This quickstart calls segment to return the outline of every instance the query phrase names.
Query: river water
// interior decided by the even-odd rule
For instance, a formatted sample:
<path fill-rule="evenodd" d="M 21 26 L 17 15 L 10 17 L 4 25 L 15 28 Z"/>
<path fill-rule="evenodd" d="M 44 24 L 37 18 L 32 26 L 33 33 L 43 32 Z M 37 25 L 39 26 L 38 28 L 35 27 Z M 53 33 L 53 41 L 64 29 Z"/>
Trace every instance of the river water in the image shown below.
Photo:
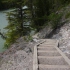
<path fill-rule="evenodd" d="M 12 10 L 6 10 L 4 11 L 0 11 L 0 26 L 1 32 L 5 32 L 7 31 L 3 28 L 7 26 L 8 22 L 7 17 L 5 12 L 8 12 Z M 2 52 L 6 50 L 4 47 L 4 42 L 6 41 L 2 39 L 0 35 L 0 52 Z M 30 34 L 31 35 L 33 35 L 35 32 L 35 30 L 32 30 Z M 28 21 L 27 26 L 29 23 Z M 23 7 L 26 8 L 26 6 Z"/>
<path fill-rule="evenodd" d="M 6 15 L 5 11 L 6 13 L 7 11 L 8 10 L 4 11 L 0 11 L 0 26 L 1 32 L 5 32 L 7 31 L 3 28 L 6 26 L 7 26 L 8 22 L 6 18 L 7 18 Z M 0 35 L 0 52 L 3 52 L 5 50 L 4 45 L 5 40 L 2 39 Z"/>

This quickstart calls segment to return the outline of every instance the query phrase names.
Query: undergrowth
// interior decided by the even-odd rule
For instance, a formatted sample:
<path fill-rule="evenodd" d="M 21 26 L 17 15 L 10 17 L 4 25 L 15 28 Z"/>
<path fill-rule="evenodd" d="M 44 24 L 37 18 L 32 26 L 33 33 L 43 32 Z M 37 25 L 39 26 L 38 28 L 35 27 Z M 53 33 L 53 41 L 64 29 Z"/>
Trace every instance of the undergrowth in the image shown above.
<path fill-rule="evenodd" d="M 65 16 L 66 20 L 68 18 L 70 18 L 70 12 L 66 14 Z"/>
<path fill-rule="evenodd" d="M 52 28 L 55 29 L 63 23 L 60 22 L 63 14 L 61 13 L 62 14 L 55 13 L 53 13 L 48 16 L 49 21 L 51 21 L 50 25 L 51 25 Z"/>

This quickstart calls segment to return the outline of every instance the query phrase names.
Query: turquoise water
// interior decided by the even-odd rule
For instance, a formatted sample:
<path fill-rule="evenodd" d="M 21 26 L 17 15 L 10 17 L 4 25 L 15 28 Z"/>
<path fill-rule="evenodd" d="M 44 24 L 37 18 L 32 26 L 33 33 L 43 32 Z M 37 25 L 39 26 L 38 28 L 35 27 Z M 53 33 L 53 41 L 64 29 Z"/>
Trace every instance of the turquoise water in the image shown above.
<path fill-rule="evenodd" d="M 6 30 L 4 28 L 6 25 L 7 27 L 8 21 L 6 20 L 7 16 L 6 18 L 6 13 L 4 13 L 8 11 L 0 11 L 0 26 L 1 32 L 6 32 Z M 0 35 L 0 52 L 2 52 L 6 49 L 2 48 L 4 47 L 4 45 L 5 40 L 3 40 Z"/>
<path fill-rule="evenodd" d="M 0 26 L 1 32 L 5 32 L 7 31 L 3 28 L 6 27 L 8 23 L 7 19 L 6 14 L 5 12 L 10 12 L 12 10 L 5 10 L 7 11 L 0 11 Z M 2 39 L 0 35 L 0 52 L 1 52 L 5 51 L 4 44 L 5 40 Z M 32 30 L 30 34 L 31 35 L 33 35 L 35 32 L 35 30 Z M 28 22 L 27 25 L 29 24 Z M 25 6 L 24 8 L 26 8 Z"/>

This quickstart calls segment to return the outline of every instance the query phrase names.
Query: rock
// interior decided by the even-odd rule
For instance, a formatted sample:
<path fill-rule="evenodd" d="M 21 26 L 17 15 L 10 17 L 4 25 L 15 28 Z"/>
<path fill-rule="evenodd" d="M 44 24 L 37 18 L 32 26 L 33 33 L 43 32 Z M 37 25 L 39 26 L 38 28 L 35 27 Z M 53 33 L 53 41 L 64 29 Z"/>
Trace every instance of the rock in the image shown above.
<path fill-rule="evenodd" d="M 43 29 L 39 31 L 38 35 L 39 39 L 42 39 L 46 37 L 51 33 L 53 29 L 48 25 L 49 26 L 47 26 Z"/>
<path fill-rule="evenodd" d="M 70 56 L 70 23 L 66 24 L 65 24 L 58 30 L 55 31 L 58 32 L 51 37 L 54 39 L 58 39 L 59 41 L 59 47 L 64 53 L 68 54 L 68 55 L 66 55 L 70 58 L 69 56 L 68 56 L 69 54 Z"/>
<path fill-rule="evenodd" d="M 25 48 L 24 51 L 27 53 L 29 53 L 33 51 L 29 48 Z"/>
<path fill-rule="evenodd" d="M 39 40 L 35 38 L 33 40 L 34 42 L 38 42 Z"/>

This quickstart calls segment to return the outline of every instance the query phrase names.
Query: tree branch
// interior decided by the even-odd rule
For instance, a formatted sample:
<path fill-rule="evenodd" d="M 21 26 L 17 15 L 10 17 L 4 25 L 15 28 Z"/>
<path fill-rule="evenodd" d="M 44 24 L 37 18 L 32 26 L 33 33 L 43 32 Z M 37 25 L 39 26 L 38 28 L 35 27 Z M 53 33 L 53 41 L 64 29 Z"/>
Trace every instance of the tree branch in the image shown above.
<path fill-rule="evenodd" d="M 4 34 L 0 32 L 1 37 L 4 39 L 8 38 L 7 37 L 3 35 Z"/>

